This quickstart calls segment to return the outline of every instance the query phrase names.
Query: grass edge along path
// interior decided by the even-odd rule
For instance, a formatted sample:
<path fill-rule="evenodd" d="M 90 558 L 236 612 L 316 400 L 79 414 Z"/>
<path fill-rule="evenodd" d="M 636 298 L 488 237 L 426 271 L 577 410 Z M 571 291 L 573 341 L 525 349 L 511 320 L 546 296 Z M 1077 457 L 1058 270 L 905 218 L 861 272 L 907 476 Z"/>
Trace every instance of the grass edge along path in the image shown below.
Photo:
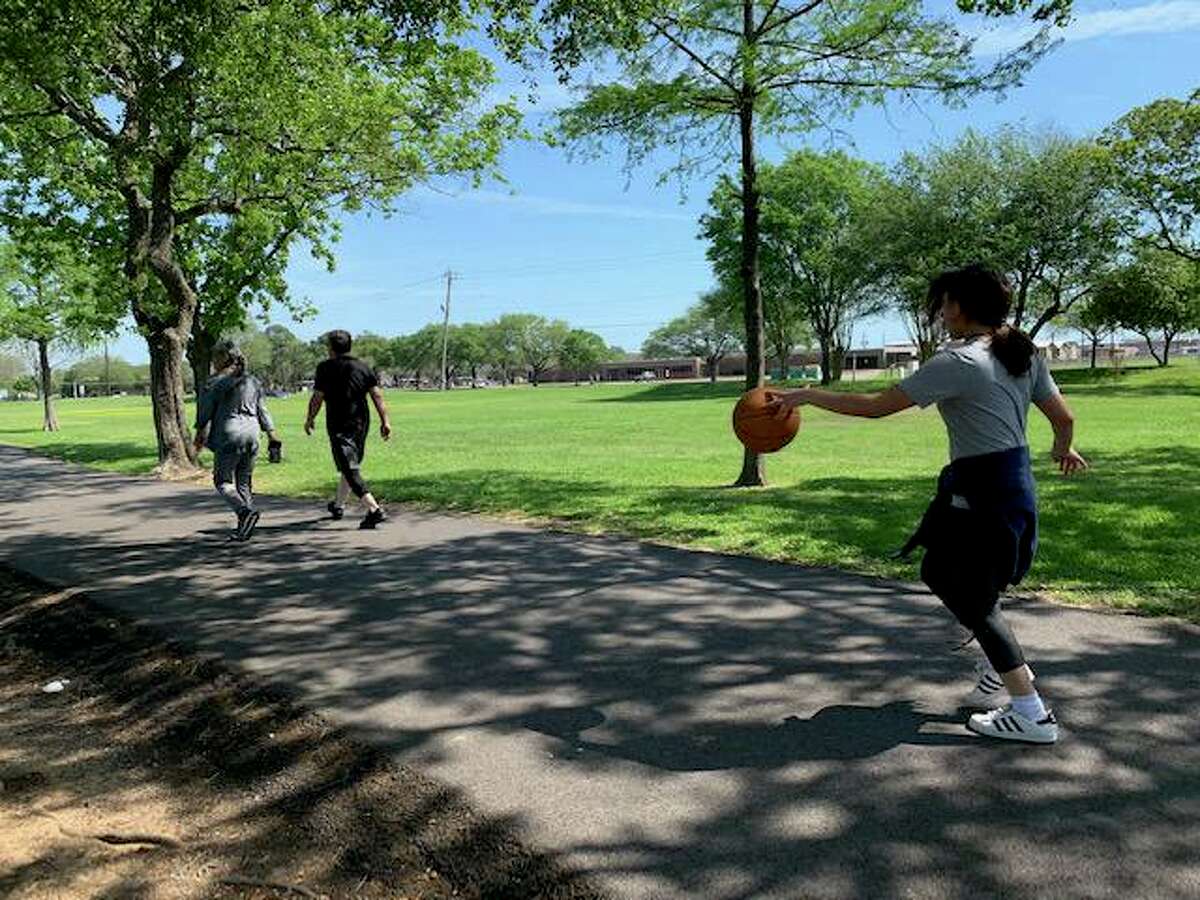
<path fill-rule="evenodd" d="M 431 510 L 477 513 L 537 525 L 912 580 L 917 566 L 887 559 L 918 520 L 946 457 L 944 431 L 935 411 L 907 411 L 880 423 L 846 419 L 806 409 L 799 439 L 767 462 L 771 487 L 728 490 L 739 454 L 727 421 L 741 384 L 724 382 L 494 389 L 477 391 L 389 393 L 397 435 L 388 446 L 372 437 L 365 468 L 373 490 L 386 501 Z M 1186 360 L 1166 369 L 1060 370 L 1055 373 L 1079 418 L 1078 444 L 1095 466 L 1086 476 L 1063 480 L 1047 458 L 1050 433 L 1036 410 L 1031 414 L 1030 437 L 1041 496 L 1043 539 L 1038 561 L 1020 592 L 1062 601 L 1200 621 L 1200 560 L 1192 548 L 1200 506 L 1200 365 Z M 108 470 L 135 473 L 153 468 L 153 440 L 145 402 L 134 397 L 61 403 L 62 433 L 40 433 L 35 404 L 0 404 L 0 440 Z M 301 434 L 303 396 L 271 402 L 285 440 L 285 466 L 259 465 L 255 486 L 264 494 L 324 498 L 333 482 L 324 439 Z M 881 382 L 842 383 L 844 390 L 876 390 Z"/>

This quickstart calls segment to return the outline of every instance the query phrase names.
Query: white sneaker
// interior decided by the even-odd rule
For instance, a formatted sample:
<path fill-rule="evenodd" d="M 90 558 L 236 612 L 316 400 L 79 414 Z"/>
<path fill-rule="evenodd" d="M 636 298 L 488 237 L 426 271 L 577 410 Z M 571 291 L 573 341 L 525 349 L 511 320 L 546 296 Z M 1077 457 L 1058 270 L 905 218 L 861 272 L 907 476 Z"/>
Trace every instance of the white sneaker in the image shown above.
<path fill-rule="evenodd" d="M 1058 738 L 1058 728 L 1056 719 L 1052 711 L 1047 709 L 1045 718 L 1035 722 L 1014 711 L 1009 704 L 983 713 L 976 713 L 970 716 L 966 724 L 968 729 L 983 736 L 1006 740 L 1042 744 L 1054 744 Z"/>
<path fill-rule="evenodd" d="M 972 709 L 990 710 L 999 708 L 1007 702 L 1008 696 L 1003 681 L 995 670 L 983 663 L 976 663 L 977 681 L 972 690 L 962 698 L 961 706 Z"/>

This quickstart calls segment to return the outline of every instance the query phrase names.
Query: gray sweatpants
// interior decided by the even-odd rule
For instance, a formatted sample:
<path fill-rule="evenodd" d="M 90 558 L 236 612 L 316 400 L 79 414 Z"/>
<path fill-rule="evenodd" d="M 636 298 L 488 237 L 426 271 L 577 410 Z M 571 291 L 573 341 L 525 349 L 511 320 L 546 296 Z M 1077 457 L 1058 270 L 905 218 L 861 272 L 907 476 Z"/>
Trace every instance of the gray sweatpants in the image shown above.
<path fill-rule="evenodd" d="M 214 484 L 219 494 L 234 511 L 240 513 L 253 509 L 252 478 L 257 450 L 256 446 L 246 448 L 227 448 L 215 452 L 214 473 Z"/>

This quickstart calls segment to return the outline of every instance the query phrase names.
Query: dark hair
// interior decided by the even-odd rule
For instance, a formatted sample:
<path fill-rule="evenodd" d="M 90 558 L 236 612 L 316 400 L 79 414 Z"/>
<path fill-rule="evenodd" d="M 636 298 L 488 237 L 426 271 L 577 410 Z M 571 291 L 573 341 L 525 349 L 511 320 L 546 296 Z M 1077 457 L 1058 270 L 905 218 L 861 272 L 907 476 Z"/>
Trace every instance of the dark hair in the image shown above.
<path fill-rule="evenodd" d="M 332 330 L 326 336 L 326 341 L 327 345 L 332 352 L 338 355 L 343 355 L 350 352 L 352 345 L 352 339 L 350 333 L 344 330 Z"/>
<path fill-rule="evenodd" d="M 969 321 L 993 329 L 991 352 L 1014 378 L 1029 372 L 1036 348 L 1031 339 L 1019 329 L 1006 323 L 1011 303 L 1011 290 L 1007 280 L 1003 275 L 977 262 L 962 268 L 943 272 L 931 281 L 928 293 L 928 311 L 931 319 L 936 315 L 945 298 L 955 302 Z"/>
<path fill-rule="evenodd" d="M 238 376 L 245 375 L 246 361 L 243 353 L 232 340 L 221 340 L 213 347 L 213 355 L 227 360 L 234 368 Z"/>

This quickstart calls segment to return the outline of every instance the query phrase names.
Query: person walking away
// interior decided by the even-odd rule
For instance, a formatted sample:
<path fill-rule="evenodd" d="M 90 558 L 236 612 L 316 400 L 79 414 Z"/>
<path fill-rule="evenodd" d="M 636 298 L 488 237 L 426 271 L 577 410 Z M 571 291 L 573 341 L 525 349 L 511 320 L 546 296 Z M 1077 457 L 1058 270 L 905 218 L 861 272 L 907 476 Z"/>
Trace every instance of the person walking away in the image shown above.
<path fill-rule="evenodd" d="M 853 394 L 810 389 L 774 394 L 773 404 L 780 417 L 799 405 L 810 404 L 842 415 L 885 417 L 915 404 L 924 407 L 935 403 L 948 431 L 951 461 L 939 478 L 937 494 L 902 553 L 924 546 L 920 577 L 973 635 L 988 662 L 965 704 L 984 711 L 970 715 L 966 727 L 990 738 L 1031 743 L 1054 743 L 1058 737 L 1058 722 L 1037 691 L 1021 647 L 1000 608 L 1000 592 L 1020 582 L 1032 564 L 1038 541 L 1037 505 L 1026 434 L 1027 411 L 1032 402 L 1047 417 L 1055 433 L 1051 455 L 1065 476 L 1087 468 L 1087 463 L 1073 447 L 1074 418 L 1030 338 L 1005 322 L 1012 302 L 1007 280 L 979 264 L 940 274 L 930 285 L 928 296 L 931 318 L 939 314 L 952 341 L 897 386 L 878 394 Z"/>
<path fill-rule="evenodd" d="M 199 396 L 194 443 L 197 454 L 205 444 L 214 454 L 213 481 L 218 493 L 236 514 L 237 522 L 232 538 L 245 543 L 251 538 L 261 515 L 255 507 L 252 489 L 253 472 L 258 451 L 260 432 L 267 432 L 273 445 L 280 445 L 271 416 L 265 406 L 262 387 L 256 378 L 246 372 L 246 361 L 240 350 L 231 341 L 220 341 L 214 349 L 213 357 L 217 372 L 205 385 Z"/>
<path fill-rule="evenodd" d="M 370 426 L 369 397 L 380 418 L 380 436 L 386 442 L 391 436 L 390 421 L 383 394 L 373 370 L 364 362 L 350 355 L 353 340 L 348 332 L 336 329 L 325 336 L 329 357 L 318 365 L 305 428 L 306 435 L 312 434 L 317 416 L 324 404 L 327 431 L 335 466 L 341 477 L 334 498 L 326 507 L 334 521 L 343 518 L 346 501 L 352 492 L 367 509 L 359 529 L 374 529 L 388 517 L 368 488 L 361 473 Z"/>

